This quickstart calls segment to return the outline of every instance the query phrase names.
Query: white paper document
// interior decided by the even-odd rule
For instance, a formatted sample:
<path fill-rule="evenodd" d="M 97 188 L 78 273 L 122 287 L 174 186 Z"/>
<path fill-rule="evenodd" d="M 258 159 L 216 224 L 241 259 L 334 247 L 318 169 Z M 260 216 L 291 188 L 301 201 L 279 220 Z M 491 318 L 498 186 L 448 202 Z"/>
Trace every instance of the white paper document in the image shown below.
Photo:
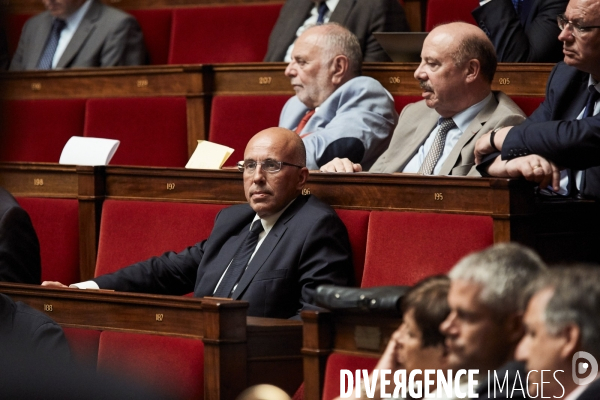
<path fill-rule="evenodd" d="M 196 149 L 186 165 L 185 168 L 194 169 L 220 169 L 234 151 L 232 148 L 222 145 L 204 140 L 198 140 L 198 145 Z"/>
<path fill-rule="evenodd" d="M 83 165 L 95 166 L 96 165 L 108 165 L 120 144 L 119 140 L 100 138 L 73 136 L 67 142 L 62 151 L 59 162 L 60 164 Z"/>

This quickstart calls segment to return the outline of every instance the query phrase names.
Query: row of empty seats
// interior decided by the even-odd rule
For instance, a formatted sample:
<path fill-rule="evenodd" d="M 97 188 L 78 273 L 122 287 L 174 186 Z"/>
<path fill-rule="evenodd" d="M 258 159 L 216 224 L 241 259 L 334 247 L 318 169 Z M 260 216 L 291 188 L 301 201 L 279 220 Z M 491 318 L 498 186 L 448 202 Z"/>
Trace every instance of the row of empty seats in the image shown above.
<path fill-rule="evenodd" d="M 278 17 L 282 4 L 252 4 L 248 5 L 206 6 L 163 9 L 126 10 L 137 19 L 142 29 L 151 64 L 157 65 L 166 64 L 188 64 L 238 62 L 261 62 L 266 53 L 269 35 Z M 7 32 L 10 55 L 15 53 L 23 25 L 32 14 L 7 15 Z"/>
<path fill-rule="evenodd" d="M 110 164 L 167 167 L 184 167 L 188 159 L 188 155 L 194 148 L 188 149 L 189 137 L 186 98 L 182 97 L 62 99 L 50 100 L 7 100 L 2 105 L 4 144 L 0 150 L 0 161 L 58 162 L 63 146 L 71 136 L 99 137 L 120 140 L 121 144 Z M 248 140 L 258 131 L 278 125 L 280 111 L 289 97 L 285 95 L 224 96 L 213 96 L 212 102 L 208 140 L 234 148 L 234 153 L 224 166 L 233 166 L 241 159 Z M 542 97 L 513 97 L 528 115 L 542 102 Z M 396 107 L 399 113 L 406 104 L 420 100 L 420 96 L 394 96 Z"/>
<path fill-rule="evenodd" d="M 348 229 L 352 247 L 355 267 L 355 281 L 365 287 L 398 284 L 412 284 L 426 276 L 446 272 L 456 261 L 469 252 L 487 247 L 493 243 L 493 223 L 491 217 L 485 216 L 337 209 L 338 213 Z M 170 250 L 180 251 L 209 236 L 215 216 L 226 205 L 216 204 L 197 204 L 165 202 L 106 200 L 103 205 L 95 276 L 113 272 L 130 264 Z M 30 214 L 41 244 L 42 260 L 42 279 L 47 280 L 57 280 L 67 283 L 78 281 L 79 236 L 76 200 L 67 200 L 19 197 L 18 201 Z"/>

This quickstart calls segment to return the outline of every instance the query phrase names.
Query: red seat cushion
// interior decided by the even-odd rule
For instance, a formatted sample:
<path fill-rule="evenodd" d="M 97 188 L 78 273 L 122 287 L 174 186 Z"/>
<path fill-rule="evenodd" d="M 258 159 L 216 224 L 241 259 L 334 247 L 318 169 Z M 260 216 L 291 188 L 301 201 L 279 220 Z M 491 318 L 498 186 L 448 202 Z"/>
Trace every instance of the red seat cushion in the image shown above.
<path fill-rule="evenodd" d="M 511 98 L 523 111 L 529 117 L 540 105 L 544 101 L 544 97 L 538 96 L 511 96 Z"/>
<path fill-rule="evenodd" d="M 419 95 L 412 96 L 404 95 L 394 95 L 393 98 L 394 98 L 395 106 L 396 111 L 400 114 L 404 107 L 409 104 L 417 102 L 423 100 L 423 97 Z"/>
<path fill-rule="evenodd" d="M 355 276 L 355 285 L 359 287 L 362 280 L 365 259 L 368 225 L 370 211 L 354 210 L 336 209 L 338 215 L 345 225 L 348 231 L 352 252 Z"/>
<path fill-rule="evenodd" d="M 226 205 L 154 202 L 106 200 L 103 206 L 98 253 L 95 276 L 110 273 L 129 265 L 163 253 L 167 251 L 180 251 L 206 238 L 210 235 L 216 215 Z"/>
<path fill-rule="evenodd" d="M 233 148 L 234 152 L 224 165 L 233 167 L 238 161 L 243 160 L 244 150 L 250 138 L 258 132 L 266 128 L 278 126 L 280 113 L 285 103 L 291 97 L 288 95 L 274 95 L 270 96 L 215 96 L 212 101 L 209 140 Z"/>
<path fill-rule="evenodd" d="M 71 351 L 71 358 L 75 363 L 91 366 L 95 369 L 97 364 L 100 337 L 101 331 L 97 330 L 63 327 L 63 330 Z"/>
<path fill-rule="evenodd" d="M 208 6 L 174 9 L 169 60 L 169 64 L 214 63 L 239 62 L 261 62 L 266 53 L 269 35 L 278 17 L 282 4 L 254 4 L 250 5 Z"/>
<path fill-rule="evenodd" d="M 371 371 L 374 369 L 378 361 L 378 358 L 371 358 L 349 355 L 333 353 L 328 357 L 325 374 L 325 379 L 323 391 L 323 400 L 330 400 L 340 396 L 340 369 L 349 369 L 355 377 L 355 370 L 361 370 L 365 369 Z M 392 392 L 389 389 L 388 393 Z"/>
<path fill-rule="evenodd" d="M 370 216 L 365 265 L 362 287 L 393 285 L 411 285 L 428 276 L 447 273 L 456 262 L 468 253 L 485 248 L 493 244 L 493 222 L 491 217 L 447 214 L 372 211 Z"/>
<path fill-rule="evenodd" d="M 120 140 L 120 145 L 110 163 L 114 165 L 133 165 L 167 167 L 184 167 L 188 160 L 187 137 L 187 122 L 186 99 L 182 97 L 158 97 L 154 98 L 101 98 L 88 100 L 86 110 L 84 136 L 114 139 Z"/>
<path fill-rule="evenodd" d="M 203 344 L 201 340 L 152 335 L 105 331 L 101 332 L 98 356 L 98 372 L 113 373 L 150 388 L 154 388 L 170 395 L 174 398 L 197 399 L 203 399 L 204 375 Z"/>
<path fill-rule="evenodd" d="M 57 100 L 9 100 L 0 102 L 0 132 L 2 143 L 0 147 L 0 161 L 58 162 L 63 148 L 66 143 L 71 136 L 81 136 L 83 132 L 86 100 L 82 99 L 68 100 L 61 99 Z"/>
<path fill-rule="evenodd" d="M 74 199 L 28 198 L 19 196 L 18 201 L 22 208 L 28 212 L 40 243 L 40 250 L 42 269 L 42 281 L 47 280 L 57 281 L 68 284 L 80 281 L 79 264 L 79 224 L 78 201 Z"/>
<path fill-rule="evenodd" d="M 479 6 L 479 0 L 462 0 L 458 1 L 454 0 L 428 0 L 426 16 L 426 31 L 428 32 L 440 24 L 458 21 L 462 21 L 476 25 L 476 22 L 470 13 Z"/>
<path fill-rule="evenodd" d="M 168 59 L 172 20 L 172 9 L 136 9 L 126 11 L 136 18 L 143 32 L 145 45 L 150 57 L 150 63 L 154 65 L 160 65 L 167 64 Z"/>

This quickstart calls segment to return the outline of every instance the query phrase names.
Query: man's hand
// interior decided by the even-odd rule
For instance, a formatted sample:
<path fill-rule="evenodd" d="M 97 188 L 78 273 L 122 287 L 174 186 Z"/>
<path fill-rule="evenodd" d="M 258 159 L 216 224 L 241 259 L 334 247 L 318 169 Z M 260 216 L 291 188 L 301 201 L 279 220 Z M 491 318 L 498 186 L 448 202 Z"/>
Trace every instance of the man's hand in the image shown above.
<path fill-rule="evenodd" d="M 41 286 L 52 287 L 68 288 L 70 286 L 68 286 L 56 281 L 46 281 L 42 282 Z"/>
<path fill-rule="evenodd" d="M 560 169 L 552 162 L 538 155 L 533 154 L 527 156 L 515 158 L 507 162 L 505 168 L 509 177 L 524 177 L 526 180 L 538 183 L 541 188 L 545 188 L 551 184 L 554 191 L 558 191 L 560 188 Z"/>
<path fill-rule="evenodd" d="M 484 156 L 498 151 L 492 147 L 490 139 L 492 130 L 477 139 L 474 152 L 475 156 L 475 161 L 477 165 L 481 163 Z M 506 127 L 497 131 L 494 137 L 494 144 L 497 149 L 501 150 L 504 141 L 508 133 L 512 127 Z"/>
<path fill-rule="evenodd" d="M 383 369 L 391 370 L 392 372 L 403 367 L 398 363 L 396 356 L 396 351 L 398 340 L 400 336 L 400 328 L 398 328 L 392 335 L 384 352 L 375 368 L 380 370 Z"/>
<path fill-rule="evenodd" d="M 324 165 L 320 168 L 320 172 L 347 172 L 345 173 L 361 172 L 363 167 L 359 164 L 353 163 L 347 158 L 340 159 L 336 157 L 331 161 Z"/>

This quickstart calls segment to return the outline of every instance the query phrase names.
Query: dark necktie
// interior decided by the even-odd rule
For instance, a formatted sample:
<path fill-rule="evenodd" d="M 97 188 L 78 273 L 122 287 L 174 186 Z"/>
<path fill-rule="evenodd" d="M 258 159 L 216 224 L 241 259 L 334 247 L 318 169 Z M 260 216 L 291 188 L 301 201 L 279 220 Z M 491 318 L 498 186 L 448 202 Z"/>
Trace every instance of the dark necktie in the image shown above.
<path fill-rule="evenodd" d="M 593 85 L 590 85 L 588 89 L 589 93 L 582 119 L 594 116 L 594 112 L 595 104 L 600 97 L 600 94 Z M 581 197 L 576 185 L 575 179 L 576 175 L 576 171 L 573 170 L 569 170 L 569 186 L 568 184 L 569 193 L 577 197 Z M 586 181 L 586 175 L 588 171 L 584 170 L 582 171 L 581 186 L 581 191 L 583 192 L 585 187 Z"/>
<path fill-rule="evenodd" d="M 315 110 L 309 110 L 303 117 L 296 128 L 295 131 L 297 134 L 301 134 L 302 131 L 311 117 L 312 117 L 315 112 Z"/>
<path fill-rule="evenodd" d="M 230 264 L 217 289 L 213 295 L 215 297 L 229 297 L 235 285 L 239 280 L 249 262 L 250 258 L 254 251 L 258 242 L 258 236 L 264 229 L 260 220 L 255 220 L 252 226 L 246 237 L 236 252 Z"/>
<path fill-rule="evenodd" d="M 418 172 L 419 174 L 432 175 L 436 165 L 443 153 L 446 138 L 448 131 L 456 127 L 456 125 L 452 119 L 453 118 L 442 118 L 440 121 L 440 127 L 436 135 L 433 143 Z"/>
<path fill-rule="evenodd" d="M 53 22 L 50 34 L 48 38 L 43 52 L 38 63 L 37 69 L 52 69 L 52 61 L 54 57 L 58 44 L 60 37 L 62 31 L 66 25 L 65 21 L 60 19 L 55 19 Z"/>
<path fill-rule="evenodd" d="M 513 6 L 518 16 L 519 14 L 520 16 L 523 0 L 512 0 Z"/>
<path fill-rule="evenodd" d="M 317 25 L 320 25 L 324 23 L 324 19 L 325 15 L 328 10 L 328 8 L 325 1 L 323 1 L 319 4 L 318 8 L 318 12 Z"/>

